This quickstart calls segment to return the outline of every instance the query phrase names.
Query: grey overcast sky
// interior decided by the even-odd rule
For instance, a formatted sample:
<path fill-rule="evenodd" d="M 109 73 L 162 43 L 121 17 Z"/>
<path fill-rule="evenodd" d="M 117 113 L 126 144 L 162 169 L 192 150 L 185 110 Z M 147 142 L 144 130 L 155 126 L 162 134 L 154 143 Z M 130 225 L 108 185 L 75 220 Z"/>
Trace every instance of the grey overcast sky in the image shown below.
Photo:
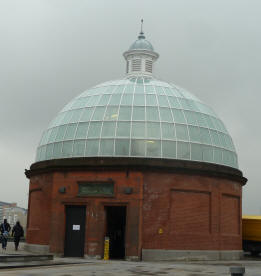
<path fill-rule="evenodd" d="M 260 190 L 260 149 L 261 133 L 260 126 L 261 54 L 261 0 L 253 0 L 108 0 L 0 0 L 0 164 L 1 178 L 0 201 L 16 202 L 23 207 L 27 207 L 28 181 L 24 174 L 24 169 L 29 167 L 34 161 L 36 149 L 42 133 L 50 121 L 66 103 L 86 89 L 104 81 L 124 77 L 125 64 L 122 54 L 137 37 L 140 27 L 140 19 L 144 18 L 144 29 L 146 37 L 160 55 L 156 65 L 155 76 L 163 80 L 171 81 L 187 89 L 212 107 L 224 122 L 233 138 L 238 153 L 240 169 L 249 180 L 243 191 L 243 213 L 254 214 L 261 214 Z"/>

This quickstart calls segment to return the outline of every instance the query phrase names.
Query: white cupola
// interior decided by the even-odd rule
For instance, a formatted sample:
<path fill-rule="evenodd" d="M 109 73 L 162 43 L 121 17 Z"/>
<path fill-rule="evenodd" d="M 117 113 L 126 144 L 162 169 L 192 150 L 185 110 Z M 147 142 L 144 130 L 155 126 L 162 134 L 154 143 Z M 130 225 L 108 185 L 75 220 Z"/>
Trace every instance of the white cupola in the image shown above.
<path fill-rule="evenodd" d="M 158 59 L 159 55 L 159 54 L 155 52 L 152 45 L 149 41 L 145 39 L 145 37 L 142 26 L 143 24 L 143 20 L 141 20 L 141 30 L 137 40 L 130 46 L 129 50 L 123 53 L 123 55 L 126 60 L 126 75 L 129 76 L 135 76 L 139 75 L 152 76 L 153 70 L 153 63 Z"/>

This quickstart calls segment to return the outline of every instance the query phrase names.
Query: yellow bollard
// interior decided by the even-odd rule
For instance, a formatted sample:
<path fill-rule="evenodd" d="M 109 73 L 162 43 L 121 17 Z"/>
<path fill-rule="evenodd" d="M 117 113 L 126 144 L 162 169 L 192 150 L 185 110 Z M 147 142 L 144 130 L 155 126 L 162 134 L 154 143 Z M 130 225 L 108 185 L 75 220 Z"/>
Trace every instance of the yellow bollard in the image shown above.
<path fill-rule="evenodd" d="M 109 237 L 105 237 L 104 248 L 104 260 L 109 260 Z"/>

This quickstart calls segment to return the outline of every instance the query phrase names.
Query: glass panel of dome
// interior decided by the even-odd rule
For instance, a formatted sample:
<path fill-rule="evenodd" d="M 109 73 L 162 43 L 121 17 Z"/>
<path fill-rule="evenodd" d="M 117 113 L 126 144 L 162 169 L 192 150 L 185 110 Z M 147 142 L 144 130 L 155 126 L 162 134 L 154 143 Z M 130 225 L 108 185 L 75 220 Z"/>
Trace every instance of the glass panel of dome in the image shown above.
<path fill-rule="evenodd" d="M 170 123 L 161 123 L 162 137 L 162 139 L 176 139 L 175 131 L 174 126 L 174 124 Z"/>
<path fill-rule="evenodd" d="M 74 140 L 73 149 L 73 154 L 71 155 L 76 156 L 82 156 L 80 157 L 84 156 L 85 146 L 85 140 L 76 140 L 75 142 Z"/>
<path fill-rule="evenodd" d="M 75 139 L 77 139 L 86 138 L 89 125 L 89 122 L 85 122 L 83 123 L 79 123 L 77 129 Z"/>
<path fill-rule="evenodd" d="M 172 95 L 176 95 L 174 96 L 181 98 L 185 96 L 180 92 L 180 90 L 178 88 L 174 87 L 171 88 L 172 94 Z"/>
<path fill-rule="evenodd" d="M 136 85 L 135 89 L 135 93 L 144 93 L 144 86 L 142 85 Z"/>
<path fill-rule="evenodd" d="M 212 121 L 210 116 L 208 115 L 204 115 L 203 113 L 203 115 L 205 118 L 209 128 L 216 129 L 214 123 L 213 125 L 213 121 Z"/>
<path fill-rule="evenodd" d="M 193 125 L 197 125 L 197 121 L 196 114 L 195 112 L 185 110 L 184 113 L 187 120 L 187 123 Z"/>
<path fill-rule="evenodd" d="M 82 97 L 84 98 L 80 98 L 74 101 L 73 106 L 72 104 L 71 109 L 76 109 L 85 107 L 89 100 L 89 97 Z"/>
<path fill-rule="evenodd" d="M 209 132 L 209 130 L 205 128 L 201 128 L 200 126 L 199 130 L 200 129 L 201 142 L 205 144 L 211 144 L 211 138 Z"/>
<path fill-rule="evenodd" d="M 156 94 L 161 95 L 165 95 L 164 88 L 160 86 L 155 86 Z"/>
<path fill-rule="evenodd" d="M 91 120 L 93 121 L 98 120 L 103 120 L 105 111 L 106 110 L 106 106 L 101 106 L 103 107 L 96 107 L 95 109 Z"/>
<path fill-rule="evenodd" d="M 161 134 L 160 123 L 152 122 L 147 122 L 147 133 L 146 137 L 149 138 L 161 138 L 160 135 Z"/>
<path fill-rule="evenodd" d="M 113 93 L 118 94 L 122 94 L 124 89 L 124 85 L 119 85 L 114 91 Z"/>
<path fill-rule="evenodd" d="M 72 154 L 73 145 L 73 141 L 65 141 L 64 143 L 63 141 L 62 152 L 62 156 L 65 157 L 70 157 Z"/>
<path fill-rule="evenodd" d="M 99 145 L 99 140 L 87 140 L 85 152 L 85 156 L 96 156 L 98 155 Z"/>
<path fill-rule="evenodd" d="M 145 88 L 146 93 L 155 94 L 154 87 L 150 85 L 146 85 L 144 86 Z"/>
<path fill-rule="evenodd" d="M 167 96 L 161 96 L 163 95 L 159 96 L 158 97 L 159 106 L 165 107 L 169 107 L 169 104 Z"/>
<path fill-rule="evenodd" d="M 71 123 L 78 122 L 81 115 L 84 110 L 85 109 L 77 109 L 79 110 L 74 110 L 71 118 L 69 122 Z"/>
<path fill-rule="evenodd" d="M 59 127 L 54 127 L 56 128 L 52 128 L 52 130 L 48 140 L 48 143 L 51 143 L 55 141 L 55 138 L 57 134 Z"/>
<path fill-rule="evenodd" d="M 191 143 L 191 160 L 195 160 L 202 161 L 203 159 L 202 146 L 199 144 L 197 144 Z"/>
<path fill-rule="evenodd" d="M 155 95 L 150 94 L 146 94 L 146 105 L 149 106 L 157 106 L 157 100 Z"/>
<path fill-rule="evenodd" d="M 176 158 L 176 142 L 172 141 L 162 141 L 162 157 L 165 158 Z"/>
<path fill-rule="evenodd" d="M 106 88 L 106 89 L 104 93 L 105 94 L 111 94 L 114 90 L 116 87 L 115 85 L 111 85 L 104 88 Z"/>
<path fill-rule="evenodd" d="M 131 156 L 145 156 L 145 141 L 143 140 L 133 140 L 135 139 L 131 140 Z"/>
<path fill-rule="evenodd" d="M 186 121 L 184 115 L 182 111 L 178 109 L 172 108 L 171 111 L 172 109 L 172 113 L 174 118 L 174 122 L 179 123 L 186 123 Z"/>
<path fill-rule="evenodd" d="M 130 137 L 130 122 L 118 122 L 117 127 L 116 137 Z"/>
<path fill-rule="evenodd" d="M 218 148 L 213 148 L 214 153 L 213 158 L 214 156 L 213 160 L 215 163 L 222 164 L 222 150 Z"/>
<path fill-rule="evenodd" d="M 201 142 L 200 136 L 200 132 L 199 127 L 193 126 L 188 126 L 190 141 L 199 142 Z"/>
<path fill-rule="evenodd" d="M 36 158 L 36 162 L 39 161 L 40 157 L 41 148 L 39 146 L 37 149 L 36 156 L 35 160 Z"/>
<path fill-rule="evenodd" d="M 226 148 L 226 144 L 224 136 L 224 134 L 220 132 L 218 132 L 220 142 L 222 147 Z"/>
<path fill-rule="evenodd" d="M 51 159 L 53 155 L 53 144 L 48 144 L 46 150 L 46 157 L 47 159 Z"/>
<path fill-rule="evenodd" d="M 174 95 L 173 90 L 167 87 L 165 87 L 164 90 L 165 90 L 165 94 L 168 96 L 173 96 Z"/>
<path fill-rule="evenodd" d="M 103 94 L 100 99 L 98 104 L 99 106 L 102 105 L 108 105 L 109 100 L 111 96 L 110 94 Z"/>
<path fill-rule="evenodd" d="M 221 131 L 225 133 L 228 133 L 226 128 L 221 120 L 217 119 L 216 118 L 217 124 L 218 124 Z"/>
<path fill-rule="evenodd" d="M 106 112 L 104 119 L 105 120 L 117 120 L 118 118 L 118 116 L 119 108 L 117 107 L 108 106 Z"/>
<path fill-rule="evenodd" d="M 70 124 L 68 125 L 67 126 L 66 132 L 64 138 L 66 140 L 74 139 L 77 126 L 77 124 Z"/>
<path fill-rule="evenodd" d="M 145 123 L 143 122 L 132 122 L 132 125 L 131 136 L 137 138 L 144 138 L 145 136 Z"/>
<path fill-rule="evenodd" d="M 134 91 L 134 85 L 133 84 L 130 84 L 126 85 L 124 92 L 125 93 L 133 93 Z"/>
<path fill-rule="evenodd" d="M 47 146 L 46 145 L 41 147 L 40 160 L 45 160 L 46 158 L 46 148 Z"/>
<path fill-rule="evenodd" d="M 47 129 L 49 130 L 45 131 L 44 135 L 43 133 L 42 144 L 47 144 L 48 141 L 51 134 L 52 129 Z"/>
<path fill-rule="evenodd" d="M 149 121 L 159 121 L 159 112 L 157 107 L 146 107 L 146 118 L 147 116 L 146 120 Z"/>
<path fill-rule="evenodd" d="M 119 105 L 120 103 L 122 94 L 112 94 L 109 104 L 112 105 Z"/>
<path fill-rule="evenodd" d="M 190 108 L 190 110 L 198 112 L 200 111 L 194 101 L 190 100 L 187 100 L 189 104 Z"/>
<path fill-rule="evenodd" d="M 189 139 L 187 127 L 188 126 L 184 125 L 177 124 L 175 125 L 176 131 L 176 135 L 178 140 L 188 141 Z"/>
<path fill-rule="evenodd" d="M 64 143 L 60 142 L 58 143 L 54 143 L 53 153 L 53 157 L 56 158 L 60 158 L 61 156 L 62 148 L 62 144 Z"/>
<path fill-rule="evenodd" d="M 63 124 L 69 123 L 71 118 L 73 114 L 73 111 L 71 110 L 67 112 L 62 121 L 62 125 Z"/>
<path fill-rule="evenodd" d="M 102 95 L 95 95 L 94 97 L 93 95 L 87 103 L 86 106 L 91 107 L 97 105 L 101 96 Z"/>
<path fill-rule="evenodd" d="M 238 156 L 234 153 L 232 153 L 233 160 L 233 164 L 232 162 L 233 167 L 238 168 L 237 157 Z"/>
<path fill-rule="evenodd" d="M 136 106 L 145 106 L 145 95 L 135 94 L 134 96 L 134 100 L 133 105 Z"/>
<path fill-rule="evenodd" d="M 160 157 L 161 153 L 161 143 L 160 141 L 152 140 L 147 140 L 145 141 L 146 147 L 146 154 L 147 152 L 146 156 L 151 157 Z"/>
<path fill-rule="evenodd" d="M 183 109 L 190 110 L 191 109 L 186 99 L 184 98 L 178 98 L 179 101 Z"/>
<path fill-rule="evenodd" d="M 90 122 L 90 124 L 87 137 L 90 138 L 98 138 L 100 137 L 102 122 Z"/>
<path fill-rule="evenodd" d="M 111 156 L 113 155 L 114 147 L 114 141 L 111 139 L 102 139 L 100 143 L 100 154 L 98 155 L 103 156 Z"/>
<path fill-rule="evenodd" d="M 59 141 L 63 140 L 64 136 L 67 126 L 68 125 L 63 125 L 61 126 L 60 126 L 56 137 L 55 141 Z"/>
<path fill-rule="evenodd" d="M 176 97 L 173 97 L 169 96 L 168 98 L 170 105 L 170 107 L 175 108 L 180 108 L 180 105 Z"/>
<path fill-rule="evenodd" d="M 223 163 L 230 166 L 233 164 L 233 159 L 232 152 L 225 150 L 223 150 Z"/>
<path fill-rule="evenodd" d="M 133 108 L 132 119 L 133 121 L 137 120 L 138 121 L 145 121 L 145 107 L 135 106 Z"/>
<path fill-rule="evenodd" d="M 89 108 L 85 108 L 83 111 L 82 115 L 80 119 L 80 121 L 89 121 L 92 116 L 94 109 L 93 107 Z"/>
<path fill-rule="evenodd" d="M 115 132 L 116 122 L 103 122 L 102 131 L 101 137 L 103 138 L 104 137 L 113 137 L 115 136 Z"/>
<path fill-rule="evenodd" d="M 132 108 L 130 107 L 125 106 L 121 106 L 120 108 L 119 115 L 119 120 L 131 120 L 131 118 Z"/>
<path fill-rule="evenodd" d="M 220 146 L 219 137 L 216 131 L 215 130 L 211 130 L 211 128 L 209 131 L 211 136 L 212 144 L 216 146 Z"/>
<path fill-rule="evenodd" d="M 213 162 L 213 148 L 209 146 L 203 145 L 202 144 L 203 156 L 203 161 L 209 162 Z"/>
<path fill-rule="evenodd" d="M 181 142 L 177 142 L 177 158 L 180 159 L 190 159 L 190 145 L 189 143 Z"/>
<path fill-rule="evenodd" d="M 59 113 L 56 118 L 53 119 L 49 125 L 49 128 L 51 128 L 55 126 L 57 126 L 57 122 L 59 122 L 61 117 L 62 114 L 63 116 L 63 113 Z"/>
<path fill-rule="evenodd" d="M 130 140 L 122 139 L 116 139 L 115 142 L 115 155 L 120 156 L 129 156 L 129 150 Z"/>
<path fill-rule="evenodd" d="M 206 128 L 208 127 L 208 123 L 206 121 L 205 116 L 201 113 L 197 112 L 196 115 L 198 123 L 198 125 L 202 127 L 206 127 Z"/>
<path fill-rule="evenodd" d="M 162 107 L 159 108 L 160 112 L 161 121 L 172 122 L 173 122 L 173 118 L 171 112 L 172 111 L 168 108 L 160 108 Z"/>
<path fill-rule="evenodd" d="M 69 102 L 61 111 L 62 112 L 70 110 L 71 106 L 73 103 L 73 101 Z"/>
<path fill-rule="evenodd" d="M 123 94 L 121 101 L 121 105 L 131 105 L 133 100 L 133 94 Z M 135 95 L 138 96 L 143 96 L 141 95 Z"/>

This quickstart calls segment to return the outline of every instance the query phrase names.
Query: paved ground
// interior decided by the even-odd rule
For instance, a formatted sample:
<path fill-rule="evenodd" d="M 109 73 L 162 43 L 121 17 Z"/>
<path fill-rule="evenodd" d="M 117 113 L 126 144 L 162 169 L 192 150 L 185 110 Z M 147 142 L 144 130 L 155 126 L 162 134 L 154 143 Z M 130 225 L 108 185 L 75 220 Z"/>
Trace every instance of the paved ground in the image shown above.
<path fill-rule="evenodd" d="M 0 255 L 3 254 L 28 254 L 28 252 L 24 251 L 24 242 L 20 242 L 19 246 L 18 251 L 15 251 L 15 249 L 14 242 L 8 242 L 7 245 L 7 249 L 5 250 L 3 250 L 0 243 Z"/>
<path fill-rule="evenodd" d="M 1 269 L 0 271 L 0 275 L 11 276 L 11 275 L 30 276 L 46 276 L 50 275 L 55 276 L 79 276 L 83 275 L 98 276 L 123 276 L 128 275 L 132 276 L 143 275 L 159 275 L 192 276 L 219 275 L 229 275 L 229 265 L 235 265 L 235 263 L 213 263 L 209 264 L 197 263 L 199 264 L 191 263 L 184 263 L 156 262 L 152 263 L 146 262 L 136 262 L 114 261 L 95 261 L 87 263 L 74 265 L 67 265 L 31 268 L 25 268 L 5 270 Z M 246 276 L 261 276 L 261 264 L 251 261 L 246 264 Z"/>
<path fill-rule="evenodd" d="M 246 260 L 229 262 L 190 262 L 186 263 L 176 262 L 138 262 L 116 261 L 112 261 L 90 260 L 74 258 L 55 258 L 55 263 L 60 265 L 48 265 L 51 263 L 45 262 L 46 266 L 25 268 L 4 268 L 4 264 L 0 264 L 0 275 L 7 276 L 15 275 L 24 276 L 80 276 L 84 275 L 91 276 L 135 276 L 142 275 L 166 276 L 170 275 L 177 276 L 187 276 L 224 275 L 229 275 L 229 267 L 242 265 L 246 267 L 246 272 L 245 276 L 261 276 L 261 257 L 255 259 L 249 258 L 244 258 Z M 18 252 L 14 251 L 14 245 L 9 243 L 7 251 L 3 254 L 21 254 L 26 253 L 23 249 L 23 244 Z M 74 264 L 72 263 L 78 262 L 78 264 Z"/>

